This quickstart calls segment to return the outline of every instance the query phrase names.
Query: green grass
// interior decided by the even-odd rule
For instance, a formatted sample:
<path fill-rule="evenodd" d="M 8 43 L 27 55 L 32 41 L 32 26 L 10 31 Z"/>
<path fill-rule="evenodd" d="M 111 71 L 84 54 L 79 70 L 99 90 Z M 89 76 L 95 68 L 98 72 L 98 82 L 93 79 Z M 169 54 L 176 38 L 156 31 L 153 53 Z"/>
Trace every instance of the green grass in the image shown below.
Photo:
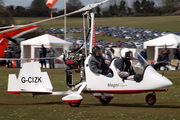
<path fill-rule="evenodd" d="M 156 92 L 157 102 L 152 106 L 146 105 L 145 98 L 148 93 L 134 94 L 130 94 L 116 95 L 108 105 L 102 105 L 97 98 L 96 98 L 91 94 L 82 94 L 83 98 L 80 107 L 76 108 L 72 108 L 66 103 L 61 100 L 62 96 L 38 96 L 32 97 L 31 94 L 25 94 L 15 95 L 7 93 L 8 74 L 18 74 L 20 69 L 0 67 L 0 119 L 9 120 L 17 120 L 21 119 L 30 120 L 37 120 L 41 119 L 50 120 L 58 120 L 56 119 L 65 120 L 103 120 L 101 119 L 107 120 L 111 119 L 116 120 L 159 120 L 163 119 L 168 120 L 178 120 L 180 117 L 180 71 L 165 71 L 165 76 L 171 80 L 174 85 L 170 87 L 169 91 L 165 92 Z M 161 16 L 159 17 L 122 17 L 96 18 L 96 26 L 116 26 L 139 27 L 163 31 L 180 32 L 179 25 L 180 27 L 180 16 Z M 54 89 L 54 91 L 58 91 L 67 90 L 65 82 L 65 74 L 64 69 L 44 69 L 41 71 L 47 71 L 51 80 Z M 58 28 L 56 27 L 62 28 L 64 23 L 64 19 L 59 19 L 51 21 L 45 23 L 39 24 L 39 28 L 52 28 L 50 27 Z M 67 27 L 82 27 L 82 18 L 73 18 L 67 17 Z M 46 18 L 15 18 L 18 25 L 41 20 Z M 117 39 L 117 38 L 102 36 L 97 36 L 97 39 L 103 39 L 107 41 L 113 41 Z M 79 74 L 74 74 L 74 80 L 79 82 Z M 82 34 L 74 34 L 78 37 L 83 36 Z"/>
<path fill-rule="evenodd" d="M 171 80 L 175 84 L 166 92 L 156 92 L 157 102 L 152 106 L 146 105 L 145 98 L 148 93 L 134 94 L 115 94 L 115 96 L 112 100 L 108 105 L 102 105 L 97 98 L 96 98 L 91 94 L 82 94 L 83 98 L 80 107 L 76 108 L 71 107 L 60 99 L 64 96 L 55 96 L 43 95 L 32 97 L 31 94 L 26 94 L 24 93 L 19 95 L 7 94 L 8 75 L 13 73 L 18 74 L 20 69 L 14 68 L 10 68 L 0 67 L 0 112 L 0 119 L 8 120 L 12 119 L 13 120 L 25 119 L 26 120 L 37 120 L 41 119 L 50 120 L 48 119 L 55 120 L 59 119 L 72 120 L 103 120 L 101 119 L 107 120 L 111 119 L 118 120 L 152 120 L 156 119 L 158 120 L 162 119 L 171 120 L 178 120 L 180 117 L 180 79 L 179 75 L 180 71 L 165 71 L 165 76 Z M 47 71 L 48 73 L 55 91 L 67 90 L 65 82 L 65 74 L 64 69 L 44 69 L 41 71 Z M 74 74 L 74 80 L 79 82 L 79 74 Z"/>
<path fill-rule="evenodd" d="M 108 27 L 114 26 L 118 26 L 137 27 L 141 27 L 146 29 L 163 31 L 178 32 L 180 32 L 179 25 L 180 27 L 180 16 L 158 16 L 156 17 L 113 17 L 99 18 L 95 18 L 96 26 L 99 27 L 100 25 L 105 26 L 110 26 Z M 39 24 L 39 27 L 42 28 L 53 28 L 51 27 L 58 28 L 63 28 L 64 26 L 64 19 L 62 18 L 58 18 L 60 19 L 57 19 L 46 22 Z M 73 27 L 73 28 L 77 27 L 81 27 L 83 26 L 82 21 L 83 23 L 82 18 L 75 18 L 67 17 L 67 28 Z M 17 24 L 23 24 L 27 23 L 34 22 L 41 20 L 48 19 L 46 18 L 28 18 L 16 17 L 15 20 Z"/>
<path fill-rule="evenodd" d="M 95 18 L 96 26 L 99 27 L 100 25 L 105 26 L 110 26 L 108 27 L 116 26 L 120 26 L 133 27 L 138 27 L 147 29 L 152 30 L 158 30 L 164 32 L 164 31 L 175 32 L 180 32 L 180 27 L 179 29 L 180 23 L 180 16 L 159 16 L 157 17 L 113 17 L 99 18 Z M 46 22 L 39 24 L 38 23 L 39 28 L 45 29 L 46 28 L 64 28 L 64 19 L 62 18 L 58 18 L 60 19 L 57 19 Z M 48 18 L 34 17 L 36 18 L 30 17 L 31 18 L 26 17 L 22 18 L 23 17 L 17 17 L 15 18 L 16 24 L 25 24 L 35 22 L 41 20 L 47 19 Z M 83 23 L 82 18 L 75 18 L 67 17 L 67 28 L 71 28 L 70 27 L 74 28 L 79 27 L 83 27 Z M 102 39 L 106 41 L 113 41 L 117 40 L 124 41 L 125 39 L 111 37 L 98 35 L 96 37 L 97 40 Z M 83 33 L 68 33 L 67 35 L 71 36 L 73 35 L 77 37 L 81 37 L 84 36 Z"/>

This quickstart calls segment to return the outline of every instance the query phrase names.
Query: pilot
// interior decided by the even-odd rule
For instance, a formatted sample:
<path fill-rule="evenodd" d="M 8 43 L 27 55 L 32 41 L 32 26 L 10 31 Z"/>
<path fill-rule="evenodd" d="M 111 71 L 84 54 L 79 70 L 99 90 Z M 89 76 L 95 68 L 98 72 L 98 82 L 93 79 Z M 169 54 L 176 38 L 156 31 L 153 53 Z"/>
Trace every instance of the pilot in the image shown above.
<path fill-rule="evenodd" d="M 121 51 L 121 58 L 116 61 L 115 62 L 115 67 L 116 65 L 118 75 L 124 80 L 122 81 L 127 80 L 133 80 L 137 82 L 141 82 L 142 80 L 142 76 L 143 78 L 142 74 L 139 74 L 135 72 L 131 64 L 130 60 L 132 57 L 132 52 L 127 48 L 123 48 Z"/>
<path fill-rule="evenodd" d="M 109 67 L 108 66 L 105 62 L 105 60 L 102 55 L 101 50 L 101 48 L 97 46 L 94 46 L 92 49 L 92 55 L 89 60 L 89 64 L 88 62 L 91 71 L 95 73 L 98 73 L 104 75 L 108 77 L 112 77 L 112 75 L 109 71 Z"/>

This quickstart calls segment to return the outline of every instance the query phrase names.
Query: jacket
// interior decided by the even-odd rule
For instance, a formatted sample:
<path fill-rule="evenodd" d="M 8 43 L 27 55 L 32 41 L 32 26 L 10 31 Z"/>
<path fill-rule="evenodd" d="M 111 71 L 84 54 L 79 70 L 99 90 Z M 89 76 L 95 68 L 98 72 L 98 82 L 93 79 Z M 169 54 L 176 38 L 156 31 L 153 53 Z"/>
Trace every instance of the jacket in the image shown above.
<path fill-rule="evenodd" d="M 162 52 L 163 57 L 168 57 L 169 53 L 170 55 L 170 50 L 167 48 L 163 48 L 161 54 Z"/>
<path fill-rule="evenodd" d="M 140 54 L 146 61 L 147 58 L 147 53 L 143 51 L 141 51 Z"/>
<path fill-rule="evenodd" d="M 179 49 L 176 49 L 175 47 L 174 52 L 174 59 L 179 59 Z"/>
<path fill-rule="evenodd" d="M 130 61 L 123 58 L 121 58 L 116 61 L 115 62 L 115 67 L 116 65 L 118 75 L 123 78 L 128 77 L 130 75 L 134 75 L 135 73 Z"/>
<path fill-rule="evenodd" d="M 17 48 L 14 50 L 15 58 L 20 58 L 21 54 L 21 49 L 19 48 Z"/>
<path fill-rule="evenodd" d="M 40 54 L 40 58 L 45 58 L 46 56 L 46 52 L 47 52 L 45 47 L 41 48 L 39 49 L 41 49 Z"/>
<path fill-rule="evenodd" d="M 47 56 L 51 57 L 55 57 L 55 50 L 54 49 L 50 49 L 46 52 L 50 55 Z"/>
<path fill-rule="evenodd" d="M 8 58 L 13 58 L 13 48 L 11 47 L 6 47 L 5 51 L 4 49 L 5 55 L 5 57 Z M 10 52 L 8 52 L 9 49 Z"/>
<path fill-rule="evenodd" d="M 103 75 L 108 74 L 108 70 L 109 68 L 107 64 L 105 63 L 105 59 L 103 57 L 99 57 L 91 56 L 88 63 L 91 71 L 96 73 L 103 74 Z"/>

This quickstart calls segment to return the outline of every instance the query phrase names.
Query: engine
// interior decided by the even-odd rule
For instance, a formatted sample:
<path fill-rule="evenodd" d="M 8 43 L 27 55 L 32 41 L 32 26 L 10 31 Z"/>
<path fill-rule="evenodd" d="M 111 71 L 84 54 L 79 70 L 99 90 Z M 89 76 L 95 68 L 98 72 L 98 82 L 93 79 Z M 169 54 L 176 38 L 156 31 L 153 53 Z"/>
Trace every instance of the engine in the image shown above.
<path fill-rule="evenodd" d="M 81 53 L 75 53 L 77 54 L 74 53 L 65 51 L 63 54 L 63 58 L 62 56 L 64 63 L 65 61 L 65 63 L 69 68 L 67 69 L 79 69 L 85 65 L 83 64 L 85 59 L 85 54 Z"/>
<path fill-rule="evenodd" d="M 66 80 L 67 86 L 71 88 L 72 87 L 74 87 L 73 80 L 73 69 L 74 69 L 76 70 L 74 71 L 79 73 L 80 71 L 81 79 L 82 80 L 83 80 L 85 75 L 84 74 L 84 66 L 85 54 L 81 53 L 76 53 L 64 51 L 65 52 L 61 55 L 60 60 L 65 62 L 66 66 L 67 64 L 66 73 Z"/>

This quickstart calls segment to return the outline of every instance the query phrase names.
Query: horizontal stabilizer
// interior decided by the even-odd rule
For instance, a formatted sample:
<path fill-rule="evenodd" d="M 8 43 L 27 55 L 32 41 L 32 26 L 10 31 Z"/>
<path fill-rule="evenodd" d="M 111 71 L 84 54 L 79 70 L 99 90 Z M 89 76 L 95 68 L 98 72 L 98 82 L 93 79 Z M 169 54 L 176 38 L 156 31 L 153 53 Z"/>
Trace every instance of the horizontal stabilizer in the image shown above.
<path fill-rule="evenodd" d="M 21 92 L 20 86 L 18 82 L 17 78 L 15 74 L 9 74 L 8 83 L 8 93 L 16 94 L 20 94 Z"/>

